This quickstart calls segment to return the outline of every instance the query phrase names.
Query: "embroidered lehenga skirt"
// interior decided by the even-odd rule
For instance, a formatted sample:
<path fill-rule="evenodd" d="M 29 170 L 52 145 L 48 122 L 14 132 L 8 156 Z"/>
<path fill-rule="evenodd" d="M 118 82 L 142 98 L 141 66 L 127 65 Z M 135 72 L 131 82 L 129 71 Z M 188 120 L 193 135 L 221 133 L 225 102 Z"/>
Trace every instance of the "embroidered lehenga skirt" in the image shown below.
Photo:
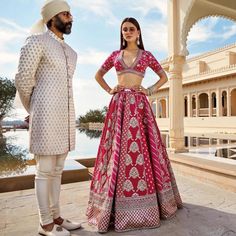
<path fill-rule="evenodd" d="M 182 203 L 167 154 L 166 149 L 162 142 L 159 130 L 149 103 L 145 95 L 141 93 L 130 90 L 124 90 L 114 95 L 110 103 L 105 121 L 96 161 L 91 186 L 87 214 L 89 224 L 95 225 L 99 232 L 107 232 L 109 225 L 113 224 L 116 231 L 125 231 L 137 229 L 154 228 L 160 226 L 160 219 L 167 219 L 173 216 L 178 208 L 182 208 Z"/>

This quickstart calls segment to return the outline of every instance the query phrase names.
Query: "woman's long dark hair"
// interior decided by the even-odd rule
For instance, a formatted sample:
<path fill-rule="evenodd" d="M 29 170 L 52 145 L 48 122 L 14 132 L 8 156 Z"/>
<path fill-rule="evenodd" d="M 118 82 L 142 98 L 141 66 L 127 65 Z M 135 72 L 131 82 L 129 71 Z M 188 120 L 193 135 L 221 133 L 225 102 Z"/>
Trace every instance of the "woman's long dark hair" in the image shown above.
<path fill-rule="evenodd" d="M 127 46 L 127 42 L 128 41 L 124 40 L 122 33 L 122 27 L 125 22 L 129 22 L 133 24 L 137 29 L 138 30 L 140 31 L 139 40 L 139 45 L 137 45 L 139 48 L 145 50 L 144 47 L 142 39 L 141 30 L 140 26 L 138 22 L 135 18 L 131 17 L 128 17 L 124 19 L 121 24 L 120 31 L 120 50 L 125 49 Z M 123 41 L 125 42 L 123 46 Z"/>

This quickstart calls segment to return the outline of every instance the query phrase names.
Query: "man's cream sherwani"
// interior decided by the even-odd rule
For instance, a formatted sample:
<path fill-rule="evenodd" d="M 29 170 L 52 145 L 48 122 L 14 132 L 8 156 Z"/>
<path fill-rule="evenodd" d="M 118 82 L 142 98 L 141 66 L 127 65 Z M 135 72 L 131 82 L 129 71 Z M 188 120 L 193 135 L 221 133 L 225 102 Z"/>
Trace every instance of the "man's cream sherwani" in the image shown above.
<path fill-rule="evenodd" d="M 63 41 L 50 31 L 47 32 L 39 35 L 33 35 L 26 39 L 26 43 L 21 50 L 18 71 L 15 78 L 15 84 L 20 96 L 23 105 L 30 115 L 30 152 L 39 155 L 53 155 L 62 154 L 74 149 L 75 143 L 75 116 L 72 89 L 72 77 L 76 66 L 77 56 L 76 52 Z"/>

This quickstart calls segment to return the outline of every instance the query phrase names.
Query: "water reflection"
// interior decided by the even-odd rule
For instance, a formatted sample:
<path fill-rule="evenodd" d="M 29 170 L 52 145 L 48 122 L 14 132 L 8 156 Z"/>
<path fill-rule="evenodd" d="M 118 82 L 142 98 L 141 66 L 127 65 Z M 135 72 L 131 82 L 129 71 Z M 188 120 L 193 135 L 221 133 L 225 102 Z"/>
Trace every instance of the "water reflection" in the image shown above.
<path fill-rule="evenodd" d="M 0 139 L 0 177 L 3 176 L 9 176 L 13 174 L 11 173 L 18 174 L 24 173 L 27 168 L 27 157 L 26 159 L 27 154 L 27 150 L 22 148 L 14 145 L 10 142 L 14 142 L 14 140 L 12 137 L 10 140 L 3 136 L 1 136 Z"/>
<path fill-rule="evenodd" d="M 29 168 L 29 164 L 32 165 L 33 161 L 33 154 L 29 154 L 29 132 L 26 130 L 18 130 L 14 131 L 11 131 L 4 133 L 4 136 L 0 136 L 0 177 L 4 177 L 12 175 L 17 175 L 25 173 Z M 75 150 L 69 153 L 68 158 L 77 159 L 88 157 L 95 157 L 96 155 L 100 139 L 99 138 L 101 135 L 101 131 L 94 130 L 96 131 L 77 129 L 76 132 L 76 143 Z"/>
<path fill-rule="evenodd" d="M 236 160 L 236 147 L 232 147 L 234 148 L 221 148 L 216 150 L 215 155 L 216 156 L 220 157 L 233 159 Z"/>
<path fill-rule="evenodd" d="M 27 171 L 29 160 L 33 160 L 33 155 L 28 152 L 29 138 L 29 133 L 25 130 L 20 131 L 11 131 L 3 134 L 5 135 L 0 137 L 0 177 L 8 176 L 13 175 L 18 175 L 23 173 Z M 205 148 L 212 148 L 211 153 L 213 159 L 214 156 L 232 159 L 236 159 L 236 140 L 221 139 L 213 138 L 199 137 L 185 136 L 185 146 L 188 148 L 197 151 L 194 153 L 200 153 L 209 154 L 209 150 L 207 153 L 204 153 Z M 96 157 L 97 152 L 101 134 L 102 132 L 98 130 L 77 129 L 76 134 L 76 141 L 75 150 L 69 153 L 68 158 L 77 159 L 91 157 Z M 169 147 L 169 135 L 166 133 L 162 133 L 162 140 L 167 147 Z M 215 145 L 223 145 L 226 147 L 218 147 Z M 234 147 L 227 147 L 226 144 Z M 199 149 L 194 148 L 196 147 L 200 147 Z"/>
<path fill-rule="evenodd" d="M 90 139 L 99 138 L 100 138 L 102 131 L 100 130 L 92 130 L 81 128 L 78 129 L 80 133 L 85 133 Z"/>
<path fill-rule="evenodd" d="M 197 147 L 208 147 L 213 145 L 217 145 L 232 144 L 236 143 L 236 140 L 227 139 L 213 138 L 201 137 L 185 136 L 184 139 L 185 146 L 186 148 Z M 167 147 L 169 147 L 169 135 L 165 133 L 164 132 L 161 136 L 162 140 L 166 146 Z"/>

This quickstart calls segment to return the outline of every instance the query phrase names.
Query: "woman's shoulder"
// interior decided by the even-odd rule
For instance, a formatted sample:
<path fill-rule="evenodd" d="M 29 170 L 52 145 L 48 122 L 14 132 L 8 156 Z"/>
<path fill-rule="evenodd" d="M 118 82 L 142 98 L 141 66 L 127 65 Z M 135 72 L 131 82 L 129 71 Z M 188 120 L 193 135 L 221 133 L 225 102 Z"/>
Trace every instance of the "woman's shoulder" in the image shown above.
<path fill-rule="evenodd" d="M 150 52 L 151 51 L 146 50 L 143 50 L 143 54 L 150 56 L 154 55 Z"/>
<path fill-rule="evenodd" d="M 120 53 L 122 51 L 120 50 L 116 50 L 111 53 L 112 55 L 116 55 Z"/>
<path fill-rule="evenodd" d="M 107 58 L 114 59 L 120 54 L 120 50 L 114 50 L 116 51 L 112 51 L 109 56 L 109 57 Z"/>

